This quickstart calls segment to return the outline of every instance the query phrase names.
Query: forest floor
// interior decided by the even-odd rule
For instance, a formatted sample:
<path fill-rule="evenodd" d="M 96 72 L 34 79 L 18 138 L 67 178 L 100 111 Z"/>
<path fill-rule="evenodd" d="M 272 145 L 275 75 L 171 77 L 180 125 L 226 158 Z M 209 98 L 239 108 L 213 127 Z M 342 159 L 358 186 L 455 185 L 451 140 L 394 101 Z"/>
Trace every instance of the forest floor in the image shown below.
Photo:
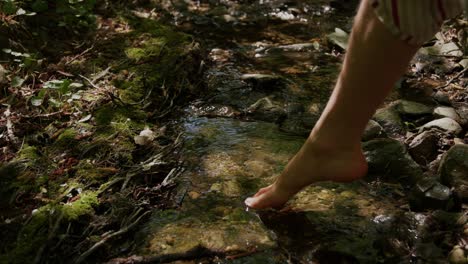
<path fill-rule="evenodd" d="M 454 20 L 419 51 L 402 79 L 369 124 L 363 139 L 363 147 L 370 166 L 369 175 L 363 180 L 348 184 L 321 183 L 310 187 L 299 194 L 282 210 L 251 211 L 245 208 L 242 200 L 273 180 L 302 144 L 325 104 L 341 65 L 356 5 L 348 1 L 268 1 L 255 3 L 227 1 L 194 2 L 160 1 L 104 2 L 96 7 L 97 29 L 85 34 L 70 34 L 64 39 L 61 32 L 46 31 L 46 41 L 38 41 L 36 31 L 14 24 L 15 17 L 1 17 L 9 40 L 0 57 L 0 182 L 0 263 L 168 263 L 447 263 L 467 263 L 468 237 L 467 211 L 468 187 L 468 97 L 466 72 L 468 61 L 460 41 L 464 20 Z"/>

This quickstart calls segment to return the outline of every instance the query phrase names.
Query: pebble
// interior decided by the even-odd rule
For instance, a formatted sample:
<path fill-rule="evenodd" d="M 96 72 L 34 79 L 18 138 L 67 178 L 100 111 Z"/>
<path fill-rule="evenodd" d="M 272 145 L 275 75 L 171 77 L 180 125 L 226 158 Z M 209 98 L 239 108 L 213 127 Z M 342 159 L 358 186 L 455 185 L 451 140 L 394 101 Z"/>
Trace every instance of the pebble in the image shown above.
<path fill-rule="evenodd" d="M 380 127 L 380 124 L 373 120 L 370 120 L 366 127 L 364 132 L 362 136 L 362 141 L 368 141 L 375 138 L 380 136 L 383 132 L 383 129 L 381 125 Z"/>
<path fill-rule="evenodd" d="M 450 107 L 442 106 L 434 109 L 433 113 L 435 116 L 440 118 L 447 117 L 452 119 L 459 123 L 461 120 L 460 121 L 460 117 L 457 113 L 454 108 Z"/>
<path fill-rule="evenodd" d="M 466 258 L 464 250 L 459 246 L 455 246 L 454 248 L 449 254 L 448 258 L 450 263 L 453 264 L 466 264 L 467 262 L 467 258 Z"/>
<path fill-rule="evenodd" d="M 437 119 L 423 125 L 420 129 L 420 131 L 427 129 L 433 128 L 437 128 L 444 131 L 445 132 L 450 133 L 456 135 L 460 134 L 462 131 L 462 127 L 454 120 L 450 118 L 444 117 L 446 118 Z"/>
<path fill-rule="evenodd" d="M 193 191 L 189 192 L 188 194 L 191 199 L 196 199 L 200 197 L 201 195 L 200 193 Z"/>
<path fill-rule="evenodd" d="M 410 154 L 417 163 L 425 165 L 429 163 L 434 160 L 437 156 L 438 144 L 438 136 L 434 132 L 428 131 L 424 131 L 415 137 L 411 142 L 408 149 Z"/>
<path fill-rule="evenodd" d="M 418 116 L 432 113 L 433 110 L 432 107 L 428 106 L 424 104 L 412 101 L 404 100 L 400 100 L 398 104 L 396 106 L 397 111 L 402 114 L 405 115 Z"/>
<path fill-rule="evenodd" d="M 441 91 L 436 91 L 438 92 L 434 93 L 433 97 L 438 103 L 446 105 L 451 105 L 451 102 L 448 95 L 445 93 Z"/>

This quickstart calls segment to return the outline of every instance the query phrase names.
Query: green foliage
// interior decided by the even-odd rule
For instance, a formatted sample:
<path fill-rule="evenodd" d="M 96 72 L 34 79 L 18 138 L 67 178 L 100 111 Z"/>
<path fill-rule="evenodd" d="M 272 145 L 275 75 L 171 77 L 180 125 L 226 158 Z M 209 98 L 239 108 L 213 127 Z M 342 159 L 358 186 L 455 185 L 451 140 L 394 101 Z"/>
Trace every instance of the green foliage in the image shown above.
<path fill-rule="evenodd" d="M 88 28 L 94 25 L 95 19 L 93 12 L 92 13 L 96 0 L 54 0 L 50 1 L 42 0 L 0 0 L 0 12 L 9 15 L 17 17 L 36 17 L 30 22 L 34 22 L 38 26 L 54 26 L 65 27 L 75 29 L 79 29 Z"/>

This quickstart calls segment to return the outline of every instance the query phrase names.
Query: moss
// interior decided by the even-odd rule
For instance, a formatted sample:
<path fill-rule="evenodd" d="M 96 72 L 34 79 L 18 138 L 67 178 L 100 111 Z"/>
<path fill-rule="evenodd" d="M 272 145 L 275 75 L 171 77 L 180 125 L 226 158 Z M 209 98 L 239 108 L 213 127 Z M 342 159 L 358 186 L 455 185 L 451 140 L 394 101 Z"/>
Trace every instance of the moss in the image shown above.
<path fill-rule="evenodd" d="M 125 52 L 128 57 L 129 58 L 138 61 L 142 59 L 147 59 L 150 57 L 155 56 L 159 56 L 161 53 L 163 49 L 166 44 L 166 40 L 163 38 L 160 37 L 156 38 L 151 38 L 140 43 L 141 47 L 133 47 L 127 48 Z"/>
<path fill-rule="evenodd" d="M 93 207 L 98 205 L 97 192 L 84 192 L 80 194 L 81 198 L 72 203 L 63 205 L 53 204 L 49 204 L 38 209 L 35 212 L 27 223 L 22 229 L 19 234 L 13 250 L 9 252 L 7 259 L 14 260 L 13 263 L 32 263 L 37 253 L 38 248 L 42 247 L 51 237 L 50 231 L 62 216 L 62 222 L 68 222 L 77 220 L 82 216 L 95 214 Z M 58 235 L 59 231 L 57 234 L 52 234 L 53 235 Z"/>
<path fill-rule="evenodd" d="M 39 157 L 36 147 L 27 145 L 24 145 L 23 147 L 17 155 L 17 160 L 25 160 L 34 161 L 38 159 Z"/>
<path fill-rule="evenodd" d="M 77 143 L 76 136 L 77 138 L 78 133 L 72 128 L 67 128 L 69 129 L 65 129 L 58 137 L 54 144 L 56 147 L 63 148 L 68 148 L 71 146 L 72 146 Z"/>
<path fill-rule="evenodd" d="M 0 207 L 8 204 L 11 198 L 14 193 L 16 188 L 11 184 L 14 183 L 16 178 L 17 178 L 21 171 L 21 165 L 17 162 L 11 162 L 9 163 L 4 163 L 0 164 L 0 182 L 1 180 L 0 189 Z"/>
<path fill-rule="evenodd" d="M 76 201 L 72 203 L 66 204 L 62 206 L 62 211 L 65 219 L 70 220 L 68 221 L 76 220 L 80 217 L 84 215 L 90 215 L 94 213 L 94 207 L 98 205 L 97 192 L 93 192 L 89 191 L 90 192 L 84 192 L 80 194 L 80 198 Z"/>
<path fill-rule="evenodd" d="M 115 173 L 115 170 L 112 170 L 112 168 L 108 168 L 96 167 L 96 165 L 91 163 L 89 160 L 82 160 L 76 167 L 77 171 L 76 171 L 75 175 L 77 178 L 89 180 L 92 182 L 98 182 L 106 179 L 110 176 Z"/>

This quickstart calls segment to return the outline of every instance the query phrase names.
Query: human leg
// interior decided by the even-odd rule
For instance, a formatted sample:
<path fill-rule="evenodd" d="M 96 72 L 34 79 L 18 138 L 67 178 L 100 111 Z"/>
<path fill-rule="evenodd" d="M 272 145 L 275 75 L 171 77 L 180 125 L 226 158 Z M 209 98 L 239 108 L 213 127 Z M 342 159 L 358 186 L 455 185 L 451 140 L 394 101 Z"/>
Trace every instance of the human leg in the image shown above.
<path fill-rule="evenodd" d="M 256 208 L 280 207 L 295 194 L 306 186 L 318 181 L 327 181 L 346 182 L 360 178 L 367 173 L 367 165 L 361 150 L 360 139 L 367 123 L 400 76 L 404 73 L 409 62 L 417 50 L 418 46 L 412 46 L 397 38 L 377 19 L 368 1 L 364 0 L 361 4 L 351 33 L 349 47 L 336 86 L 322 115 L 300 151 L 296 154 L 273 184 L 265 188 L 260 189 L 254 197 L 248 198 L 245 202 L 249 207 Z"/>

